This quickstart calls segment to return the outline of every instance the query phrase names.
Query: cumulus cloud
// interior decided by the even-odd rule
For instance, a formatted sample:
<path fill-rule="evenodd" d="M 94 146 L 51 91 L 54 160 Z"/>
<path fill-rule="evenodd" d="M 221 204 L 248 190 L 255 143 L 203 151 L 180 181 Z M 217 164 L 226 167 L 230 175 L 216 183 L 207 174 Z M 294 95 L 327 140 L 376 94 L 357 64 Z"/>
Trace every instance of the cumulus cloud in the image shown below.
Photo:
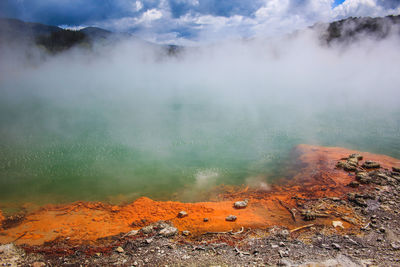
<path fill-rule="evenodd" d="M 344 3 L 338 6 L 333 9 L 333 18 L 343 18 L 351 16 L 369 16 L 373 17 L 380 16 L 385 16 L 391 14 L 400 14 L 400 2 L 397 2 L 397 6 L 394 1 L 373 0 L 346 0 Z"/>
<path fill-rule="evenodd" d="M 212 0 L 114 0 L 75 0 L 71 1 L 63 0 L 23 0 L 19 1 L 3 0 L 0 4 L 0 15 L 67 27 L 71 28 L 86 25 L 103 27 L 109 30 L 131 32 L 143 38 L 160 43 L 169 42 L 180 44 L 187 44 L 191 42 L 209 42 L 229 38 L 264 36 L 283 34 L 312 25 L 318 22 L 327 22 L 352 16 L 383 16 L 391 14 L 400 14 L 400 2 L 396 0 L 347 0 L 343 1 L 327 0 L 254 0 L 245 1 L 239 0 L 224 1 Z"/>

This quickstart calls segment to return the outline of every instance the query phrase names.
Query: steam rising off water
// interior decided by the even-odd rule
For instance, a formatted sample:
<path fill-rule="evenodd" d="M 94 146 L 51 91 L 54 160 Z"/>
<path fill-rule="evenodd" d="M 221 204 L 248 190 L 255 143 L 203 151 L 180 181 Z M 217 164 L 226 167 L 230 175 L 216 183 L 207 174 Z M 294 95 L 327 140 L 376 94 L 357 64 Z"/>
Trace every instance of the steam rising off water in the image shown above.
<path fill-rule="evenodd" d="M 399 40 L 393 38 L 377 43 L 366 40 L 349 47 L 321 47 L 310 32 L 294 38 L 225 43 L 209 47 L 189 49 L 175 57 L 163 57 L 161 49 L 129 41 L 121 42 L 111 47 L 97 47 L 94 53 L 76 49 L 35 64 L 25 61 L 23 47 L 0 62 L 0 202 L 6 203 L 31 201 L 39 203 L 95 200 L 128 201 L 143 195 L 158 199 L 199 200 L 210 187 L 220 184 L 243 184 L 256 180 L 262 188 L 277 177 L 283 176 L 289 153 L 294 146 L 301 143 L 344 147 L 389 155 L 400 159 L 400 67 Z"/>

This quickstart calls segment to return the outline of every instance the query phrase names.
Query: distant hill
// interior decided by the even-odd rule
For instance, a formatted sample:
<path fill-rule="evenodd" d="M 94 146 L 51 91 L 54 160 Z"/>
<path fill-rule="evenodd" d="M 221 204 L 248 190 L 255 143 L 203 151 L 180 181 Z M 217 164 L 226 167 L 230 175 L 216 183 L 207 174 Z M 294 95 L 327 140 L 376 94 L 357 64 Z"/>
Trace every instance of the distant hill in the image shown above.
<path fill-rule="evenodd" d="M 351 43 L 360 39 L 366 36 L 379 40 L 383 39 L 389 36 L 389 34 L 394 34 L 400 36 L 400 15 L 395 16 L 391 16 L 374 18 L 366 17 L 355 18 L 353 17 L 337 21 L 327 24 L 317 24 L 310 28 L 320 30 L 320 38 L 325 44 L 338 43 Z"/>
<path fill-rule="evenodd" d="M 6 40 L 9 41 L 14 41 L 29 40 L 36 37 L 40 35 L 48 35 L 54 32 L 60 31 L 64 30 L 55 26 L 51 26 L 38 23 L 26 22 L 20 21 L 22 20 L 0 18 L 0 34 L 2 42 Z"/>
<path fill-rule="evenodd" d="M 0 44 L 21 44 L 19 43 L 35 44 L 45 48 L 49 51 L 54 53 L 66 50 L 76 45 L 89 46 L 94 42 L 103 41 L 113 35 L 112 32 L 99 28 L 93 27 L 89 27 L 76 31 L 63 29 L 59 27 L 46 25 L 38 23 L 26 22 L 20 21 L 22 20 L 12 19 L 0 18 Z"/>
<path fill-rule="evenodd" d="M 110 31 L 95 27 L 87 27 L 82 29 L 79 31 L 87 35 L 89 38 L 94 39 L 106 39 L 110 37 L 113 33 L 111 32 Z"/>
<path fill-rule="evenodd" d="M 130 33 L 116 33 L 103 29 L 95 27 L 87 27 L 77 31 L 63 29 L 59 27 L 30 22 L 25 22 L 15 19 L 0 18 L 0 46 L 5 44 L 13 46 L 21 44 L 36 45 L 43 48 L 52 53 L 57 53 L 71 48 L 75 46 L 90 47 L 95 43 L 109 43 L 124 38 L 134 38 Z M 365 36 L 379 40 L 385 38 L 392 33 L 400 36 L 400 15 L 396 16 L 392 16 L 373 18 L 368 17 L 354 18 L 353 17 L 329 23 L 318 23 L 311 27 L 311 29 L 317 30 L 322 43 L 329 45 L 332 43 L 350 43 L 359 40 Z M 178 56 L 185 48 L 181 46 L 169 45 L 156 45 L 136 38 L 141 43 L 164 48 L 167 56 Z"/>

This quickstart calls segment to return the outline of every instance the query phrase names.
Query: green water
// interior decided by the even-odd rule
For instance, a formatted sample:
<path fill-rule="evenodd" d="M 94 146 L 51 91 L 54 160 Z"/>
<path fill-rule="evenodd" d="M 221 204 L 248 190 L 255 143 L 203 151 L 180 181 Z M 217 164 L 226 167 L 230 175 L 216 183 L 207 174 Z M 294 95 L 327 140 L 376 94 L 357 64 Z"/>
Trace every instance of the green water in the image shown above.
<path fill-rule="evenodd" d="M 296 144 L 305 143 L 332 146 L 340 146 L 389 155 L 400 159 L 400 144 L 399 140 L 400 113 L 390 114 L 351 110 L 351 117 L 348 110 L 340 111 L 328 108 L 309 115 L 284 106 L 272 106 L 259 108 L 257 118 L 243 110 L 230 109 L 226 114 L 227 107 L 219 106 L 202 99 L 196 101 L 189 99 L 168 101 L 152 109 L 136 113 L 128 106 L 111 106 L 96 101 L 84 107 L 58 105 L 41 99 L 24 98 L 11 104 L 3 97 L 0 109 L 0 202 L 34 202 L 38 203 L 65 202 L 80 200 L 128 201 L 144 195 L 157 199 L 176 199 L 190 201 L 196 200 L 196 193 L 218 184 L 244 184 L 249 177 L 263 176 L 266 182 L 283 175 L 289 152 Z M 120 117 L 124 118 L 122 123 L 114 124 Z M 200 180 L 203 176 L 206 180 L 204 186 Z M 190 189 L 198 187 L 199 191 Z"/>
<path fill-rule="evenodd" d="M 285 170 L 290 162 L 290 151 L 300 143 L 328 146 L 337 146 L 387 155 L 400 158 L 400 112 L 397 68 L 391 68 L 385 60 L 375 60 L 373 71 L 362 69 L 372 60 L 367 57 L 356 66 L 351 57 L 329 63 L 324 58 L 311 69 L 302 68 L 303 60 L 293 61 L 289 54 L 287 63 L 277 62 L 264 66 L 264 59 L 250 58 L 240 66 L 228 63 L 212 64 L 208 61 L 194 65 L 190 63 L 148 63 L 134 64 L 121 53 L 123 60 L 90 63 L 72 63 L 65 58 L 43 66 L 33 67 L 0 77 L 0 205 L 30 202 L 37 203 L 62 203 L 80 200 L 120 202 L 130 201 L 144 195 L 156 199 L 171 199 L 193 201 L 204 199 L 211 187 L 222 184 L 241 185 L 256 182 L 270 183 L 278 177 L 285 176 Z"/>

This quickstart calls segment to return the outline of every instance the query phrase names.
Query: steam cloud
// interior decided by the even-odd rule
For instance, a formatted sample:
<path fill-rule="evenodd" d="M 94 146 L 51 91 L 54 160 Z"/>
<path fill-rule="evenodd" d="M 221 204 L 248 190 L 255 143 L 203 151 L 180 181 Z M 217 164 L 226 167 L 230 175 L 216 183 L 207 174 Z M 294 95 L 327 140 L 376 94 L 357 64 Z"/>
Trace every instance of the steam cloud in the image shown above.
<path fill-rule="evenodd" d="M 301 143 L 342 146 L 400 157 L 400 89 L 400 59 L 399 40 L 395 35 L 379 42 L 366 38 L 351 45 L 321 46 L 314 31 L 309 30 L 289 37 L 226 42 L 209 46 L 186 48 L 176 56 L 167 56 L 162 48 L 130 40 L 124 40 L 110 46 L 95 46 L 90 54 L 86 49 L 74 49 L 51 57 L 34 48 L 2 49 L 0 84 L 1 98 L 0 102 L 1 184 L 5 191 L 24 184 L 27 192 L 49 192 L 65 193 L 79 186 L 89 199 L 96 199 L 99 195 L 137 191 L 151 196 L 168 197 L 168 192 L 175 192 L 177 187 L 196 182 L 204 186 L 203 179 L 198 177 L 199 169 L 218 169 L 218 183 L 256 183 L 267 185 L 269 181 L 245 180 L 277 169 L 292 146 Z"/>

